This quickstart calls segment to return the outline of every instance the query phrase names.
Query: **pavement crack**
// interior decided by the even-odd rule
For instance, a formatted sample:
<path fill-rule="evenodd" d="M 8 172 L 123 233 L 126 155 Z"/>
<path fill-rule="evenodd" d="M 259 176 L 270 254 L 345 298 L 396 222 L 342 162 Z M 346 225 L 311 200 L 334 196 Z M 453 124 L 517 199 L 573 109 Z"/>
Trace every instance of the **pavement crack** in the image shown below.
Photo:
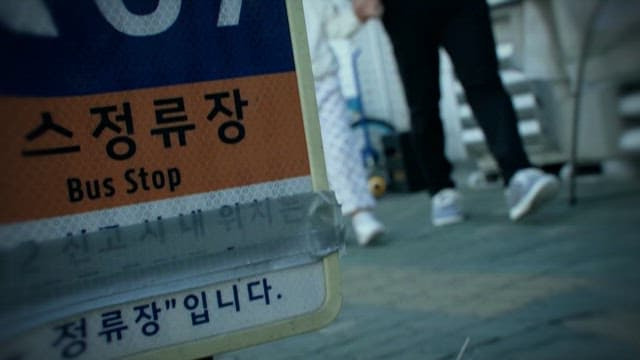
<path fill-rule="evenodd" d="M 474 343 L 470 343 L 467 348 L 467 353 L 472 353 L 483 348 L 495 345 L 506 340 L 516 337 L 520 337 L 529 333 L 534 332 L 546 327 L 553 326 L 551 327 L 561 326 L 570 321 L 590 319 L 603 315 L 607 312 L 599 309 L 597 310 L 587 310 L 566 315 L 554 318 L 541 322 L 533 324 L 522 329 L 521 330 L 505 336 L 496 336 Z M 448 360 L 455 359 L 459 351 L 453 351 L 436 359 L 439 360 Z"/>
<path fill-rule="evenodd" d="M 589 319 L 604 315 L 606 311 L 600 310 L 588 310 L 584 311 L 555 318 L 547 320 L 547 324 L 553 326 L 562 325 L 568 321 L 582 320 Z"/>

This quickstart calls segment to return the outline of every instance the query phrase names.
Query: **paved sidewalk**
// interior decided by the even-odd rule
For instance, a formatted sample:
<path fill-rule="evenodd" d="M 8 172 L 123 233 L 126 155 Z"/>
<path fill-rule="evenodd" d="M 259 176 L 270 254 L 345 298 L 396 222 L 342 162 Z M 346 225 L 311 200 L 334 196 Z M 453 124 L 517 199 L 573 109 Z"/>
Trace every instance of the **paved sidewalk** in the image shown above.
<path fill-rule="evenodd" d="M 348 250 L 341 260 L 344 303 L 338 318 L 324 329 L 215 357 L 224 360 L 265 359 L 457 359 L 464 342 L 469 340 L 461 359 L 640 359 L 640 183 L 597 176 L 579 179 L 577 207 L 569 207 L 566 200 L 567 188 L 552 204 L 519 223 L 510 223 L 501 189 L 476 190 L 462 189 L 470 218 L 462 224 L 439 228 L 430 225 L 428 198 L 424 193 L 389 194 L 380 201 L 378 212 L 390 229 L 386 237 L 374 247 L 358 248 L 352 237 L 348 241 Z"/>

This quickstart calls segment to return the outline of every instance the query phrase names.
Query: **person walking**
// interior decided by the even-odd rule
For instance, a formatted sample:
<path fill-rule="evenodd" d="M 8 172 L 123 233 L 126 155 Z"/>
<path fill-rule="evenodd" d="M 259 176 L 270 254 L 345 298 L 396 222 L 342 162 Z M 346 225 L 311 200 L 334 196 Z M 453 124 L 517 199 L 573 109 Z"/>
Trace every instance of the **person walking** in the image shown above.
<path fill-rule="evenodd" d="M 381 3 L 377 0 L 353 0 L 352 2 L 339 0 L 303 0 L 303 6 L 312 65 L 312 69 L 328 180 L 344 215 L 350 218 L 358 244 L 365 247 L 385 232 L 385 227 L 374 215 L 372 211 L 376 204 L 374 199 L 368 188 L 366 169 L 355 146 L 354 134 L 350 126 L 352 116 L 347 107 L 341 91 L 338 73 L 338 64 L 329 44 L 330 39 L 350 36 L 357 30 L 361 23 L 372 17 L 381 15 L 382 11 Z"/>
<path fill-rule="evenodd" d="M 412 142 L 432 200 L 432 221 L 435 226 L 457 223 L 465 219 L 461 197 L 451 176 L 452 165 L 445 155 L 445 137 L 440 113 L 439 48 L 444 48 L 450 57 L 473 113 L 484 133 L 489 149 L 498 163 L 506 187 L 505 194 L 511 220 L 519 220 L 555 195 L 560 187 L 557 178 L 531 165 L 518 132 L 516 114 L 509 95 L 506 91 L 499 76 L 495 42 L 492 30 L 488 4 L 483 0 L 383 0 L 385 10 L 382 20 L 391 41 L 404 87 L 410 112 L 412 131 Z"/>

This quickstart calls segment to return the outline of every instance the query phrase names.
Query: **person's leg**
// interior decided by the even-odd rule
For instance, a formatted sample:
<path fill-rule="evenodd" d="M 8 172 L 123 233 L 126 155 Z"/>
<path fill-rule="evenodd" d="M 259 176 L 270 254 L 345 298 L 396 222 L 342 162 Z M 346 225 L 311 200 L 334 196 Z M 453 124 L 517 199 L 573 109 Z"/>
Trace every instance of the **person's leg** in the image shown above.
<path fill-rule="evenodd" d="M 350 127 L 350 114 L 340 90 L 339 83 L 336 78 L 330 77 L 316 82 L 316 94 L 327 175 L 331 188 L 334 192 L 343 214 L 352 218 L 355 232 L 359 244 L 366 245 L 384 231 L 384 227 L 375 218 L 370 211 L 375 205 L 375 201 L 368 188 L 366 169 L 360 156 L 360 152 L 355 146 L 354 133 Z"/>
<path fill-rule="evenodd" d="M 495 42 L 492 30 L 488 6 L 484 0 L 462 0 L 455 14 L 444 28 L 442 37 L 443 45 L 451 58 L 457 75 L 463 86 L 468 101 L 479 124 L 483 130 L 490 150 L 498 163 L 506 185 L 516 171 L 531 166 L 517 128 L 517 117 L 510 96 L 505 90 L 499 76 Z"/>
<path fill-rule="evenodd" d="M 505 193 L 509 210 L 509 217 L 513 220 L 518 220 L 554 197 L 559 188 L 557 178 L 532 167 L 524 148 L 517 126 L 517 117 L 510 96 L 505 90 L 499 76 L 495 42 L 492 30 L 489 9 L 485 0 L 461 0 L 461 6 L 443 32 L 443 43 L 452 60 L 458 76 L 464 88 L 470 105 L 485 134 L 490 149 L 498 163 L 507 187 Z"/>
<path fill-rule="evenodd" d="M 445 154 L 445 137 L 439 108 L 440 94 L 439 71 L 439 27 L 440 20 L 431 1 L 417 0 L 390 0 L 384 2 L 385 10 L 383 17 L 383 22 L 392 44 L 409 107 L 412 131 L 412 143 L 430 194 L 434 195 L 442 189 L 456 187 L 451 177 L 452 166 Z"/>

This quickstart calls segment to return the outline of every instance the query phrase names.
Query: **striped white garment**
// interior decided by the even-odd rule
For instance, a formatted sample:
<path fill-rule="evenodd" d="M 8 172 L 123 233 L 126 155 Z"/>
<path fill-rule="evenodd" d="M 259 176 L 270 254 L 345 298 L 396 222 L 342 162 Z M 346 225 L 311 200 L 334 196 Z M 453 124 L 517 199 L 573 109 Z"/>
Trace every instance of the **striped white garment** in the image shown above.
<path fill-rule="evenodd" d="M 337 76 L 316 79 L 315 85 L 322 139 L 328 178 L 331 188 L 335 192 L 337 200 L 341 205 L 342 214 L 350 215 L 357 210 L 375 207 L 375 201 L 368 188 L 367 173 L 359 150 L 356 146 L 359 142 L 355 137 L 355 133 L 350 126 L 352 116 L 347 108 L 341 92 Z"/>

